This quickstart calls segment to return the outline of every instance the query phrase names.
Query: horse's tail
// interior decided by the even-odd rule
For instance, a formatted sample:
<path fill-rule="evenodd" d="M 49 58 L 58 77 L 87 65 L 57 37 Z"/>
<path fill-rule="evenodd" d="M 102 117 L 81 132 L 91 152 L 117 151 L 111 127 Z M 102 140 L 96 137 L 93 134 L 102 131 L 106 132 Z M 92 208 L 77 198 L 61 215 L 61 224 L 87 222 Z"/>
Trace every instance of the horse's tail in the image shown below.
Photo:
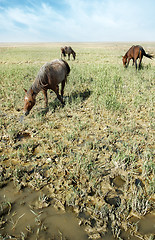
<path fill-rule="evenodd" d="M 144 56 L 151 59 L 155 57 L 154 56 L 150 54 L 147 54 L 144 50 Z"/>

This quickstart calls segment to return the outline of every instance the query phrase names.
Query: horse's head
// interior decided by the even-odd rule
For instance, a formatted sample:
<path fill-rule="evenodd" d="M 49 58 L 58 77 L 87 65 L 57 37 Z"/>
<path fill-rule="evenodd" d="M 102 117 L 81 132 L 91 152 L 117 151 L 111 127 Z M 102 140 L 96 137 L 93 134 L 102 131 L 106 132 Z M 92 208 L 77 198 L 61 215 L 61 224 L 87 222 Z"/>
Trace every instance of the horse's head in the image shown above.
<path fill-rule="evenodd" d="M 65 49 L 62 47 L 61 48 L 61 53 L 62 53 L 65 58 L 66 56 Z"/>
<path fill-rule="evenodd" d="M 122 56 L 122 59 L 124 67 L 126 67 L 127 61 L 127 57 L 126 56 Z"/>
<path fill-rule="evenodd" d="M 24 105 L 24 112 L 26 116 L 28 115 L 30 111 L 33 107 L 35 104 L 36 100 L 35 99 L 35 95 L 32 89 L 31 88 L 28 92 L 25 88 L 24 91 L 25 90 Z"/>

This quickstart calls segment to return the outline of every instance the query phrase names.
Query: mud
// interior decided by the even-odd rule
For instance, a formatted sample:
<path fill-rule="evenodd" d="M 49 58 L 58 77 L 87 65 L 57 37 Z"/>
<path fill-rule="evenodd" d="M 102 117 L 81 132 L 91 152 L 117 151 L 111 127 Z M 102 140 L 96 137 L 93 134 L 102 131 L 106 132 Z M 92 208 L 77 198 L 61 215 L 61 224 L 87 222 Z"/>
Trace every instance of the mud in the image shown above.
<path fill-rule="evenodd" d="M 57 194 L 55 195 L 51 194 L 51 187 L 45 186 L 38 191 L 34 190 L 23 183 L 19 188 L 14 178 L 14 181 L 5 181 L 0 190 L 0 215 L 1 219 L 0 224 L 0 233 L 3 238 L 8 237 L 8 238 L 13 237 L 16 239 L 55 239 L 53 240 L 64 239 L 68 240 L 70 239 L 81 240 L 90 239 L 109 240 L 118 239 L 114 237 L 114 231 L 111 227 L 115 221 L 118 221 L 113 210 L 104 215 L 103 219 L 108 219 L 107 225 L 104 229 L 103 221 L 98 229 L 96 225 L 97 223 L 95 219 L 91 217 L 91 211 L 80 211 L 74 207 L 65 205 L 62 200 Z M 120 234 L 120 238 L 127 240 L 128 239 L 136 240 L 145 235 L 144 239 L 148 239 L 147 236 L 153 237 L 155 230 L 155 213 L 154 211 L 143 216 L 131 214 L 127 220 L 130 231 L 124 231 L 123 229 L 126 224 L 125 222 L 120 223 L 123 227 Z M 113 177 L 110 181 L 114 188 L 117 186 L 117 191 L 111 190 L 105 195 L 105 202 L 113 207 L 112 209 L 120 207 L 121 201 L 121 195 L 123 194 L 120 189 L 124 186 L 125 182 L 124 177 L 118 175 L 117 177 Z M 36 170 L 29 168 L 28 172 L 32 174 L 37 174 Z M 16 177 L 19 180 L 24 172 L 20 171 Z M 95 193 L 91 190 L 89 194 L 92 200 Z"/>
<path fill-rule="evenodd" d="M 53 207 L 51 203 L 52 199 L 48 198 L 43 192 L 39 191 L 34 191 L 29 188 L 27 188 L 19 192 L 14 186 L 12 181 L 5 188 L 0 189 L 0 193 L 1 211 L 0 213 L 3 217 L 3 221 L 1 218 L 1 225 L 0 234 L 14 237 L 16 239 L 21 239 L 21 235 L 26 239 L 46 239 L 67 239 L 84 240 L 88 239 L 87 236 L 82 227 L 80 227 L 77 220 L 73 214 L 58 210 Z"/>
<path fill-rule="evenodd" d="M 43 145 L 36 130 L 29 131 L 21 130 L 13 133 L 7 138 L 2 139 L 2 158 L 5 153 L 9 156 L 15 152 L 19 154 L 19 157 L 6 158 L 3 159 L 0 169 L 1 173 L 0 178 L 0 199 L 1 207 L 0 214 L 1 218 L 0 227 L 0 233 L 3 238 L 8 237 L 15 237 L 15 239 L 73 239 L 82 240 L 87 239 L 110 240 L 121 238 L 125 240 L 129 239 L 136 240 L 140 238 L 148 239 L 148 237 L 152 237 L 154 233 L 155 218 L 153 210 L 153 194 L 150 199 L 150 206 L 146 197 L 145 187 L 145 183 L 141 178 L 142 171 L 138 172 L 134 178 L 123 169 L 114 168 L 109 160 L 110 159 L 109 150 L 113 146 L 115 153 L 115 144 L 111 145 L 107 145 L 107 140 L 99 134 L 94 144 L 92 141 L 94 134 L 86 134 L 83 139 L 75 140 L 73 135 L 68 135 L 64 142 L 64 147 L 59 143 L 57 129 L 61 132 L 63 128 L 58 121 L 52 130 L 57 133 L 55 137 L 52 141 L 57 153 L 50 149 L 48 141 Z M 95 157 L 94 161 L 90 160 L 88 170 L 77 154 L 71 152 L 71 159 L 68 153 L 68 145 L 71 140 L 73 149 L 79 152 L 81 148 L 87 151 L 92 151 Z M 127 200 L 133 201 L 132 206 L 133 210 L 128 209 Z M 102 155 L 107 156 L 107 162 L 102 162 Z M 9 142 L 11 148 L 3 148 Z M 41 153 L 46 152 L 45 158 Z M 96 178 L 96 183 L 92 180 Z M 90 170 L 92 165 L 93 172 Z M 71 160 L 75 157 L 75 161 Z"/>

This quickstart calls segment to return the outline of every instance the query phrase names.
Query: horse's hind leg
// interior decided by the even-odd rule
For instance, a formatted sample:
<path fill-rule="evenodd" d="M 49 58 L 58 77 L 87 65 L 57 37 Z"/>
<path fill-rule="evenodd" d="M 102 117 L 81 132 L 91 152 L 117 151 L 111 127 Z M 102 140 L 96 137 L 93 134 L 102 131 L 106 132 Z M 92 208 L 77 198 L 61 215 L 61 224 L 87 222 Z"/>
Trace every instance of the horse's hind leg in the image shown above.
<path fill-rule="evenodd" d="M 68 60 L 70 60 L 70 52 L 68 55 Z"/>
<path fill-rule="evenodd" d="M 141 65 L 142 59 L 143 57 L 141 52 L 140 54 L 139 67 L 139 69 L 141 69 Z"/>
<path fill-rule="evenodd" d="M 64 79 L 61 84 L 61 96 L 63 99 L 64 90 L 66 79 Z"/>
<path fill-rule="evenodd" d="M 58 85 L 54 88 L 56 89 L 51 89 L 56 93 L 57 97 L 62 104 L 64 104 L 62 96 L 59 94 L 59 86 Z"/>
<path fill-rule="evenodd" d="M 140 71 L 141 67 L 141 60 L 140 58 L 138 70 L 139 69 Z"/>

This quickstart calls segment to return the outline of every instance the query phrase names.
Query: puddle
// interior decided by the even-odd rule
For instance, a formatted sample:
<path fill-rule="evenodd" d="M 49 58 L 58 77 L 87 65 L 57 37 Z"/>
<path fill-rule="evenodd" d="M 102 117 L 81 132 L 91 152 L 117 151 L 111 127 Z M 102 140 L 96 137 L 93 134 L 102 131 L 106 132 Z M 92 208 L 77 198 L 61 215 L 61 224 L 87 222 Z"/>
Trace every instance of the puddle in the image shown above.
<path fill-rule="evenodd" d="M 110 231 L 106 233 L 102 239 L 103 240 L 116 240 Z"/>
<path fill-rule="evenodd" d="M 145 235 L 155 234 L 155 211 L 152 212 L 146 215 L 140 219 L 139 218 L 134 216 L 135 217 L 131 217 L 130 222 L 136 224 L 137 226 L 138 232 L 142 235 L 144 236 Z"/>
<path fill-rule="evenodd" d="M 144 217 L 141 219 L 140 220 L 138 224 L 139 231 L 142 235 L 147 234 L 155 234 L 155 210 L 154 213 L 149 214 Z"/>
<path fill-rule="evenodd" d="M 131 231 L 129 230 L 125 232 L 124 231 L 122 232 L 120 237 L 122 237 L 119 239 L 128 240 L 140 240 L 140 239 L 144 240 L 144 238 L 137 236 L 137 237 L 132 234 L 131 236 Z M 111 240 L 110 237 L 109 240 Z"/>
<path fill-rule="evenodd" d="M 115 186 L 119 188 L 120 187 L 124 187 L 122 186 L 126 183 L 125 182 L 120 175 L 118 176 L 117 176 L 112 180 L 114 181 L 112 181 Z"/>
<path fill-rule="evenodd" d="M 12 182 L 5 187 L 0 190 L 0 202 L 2 207 L 2 202 L 9 203 L 9 207 L 6 208 L 3 215 L 3 223 L 4 221 L 3 227 L 0 228 L 0 233 L 3 237 L 7 234 L 14 237 L 19 238 L 23 236 L 27 239 L 31 240 L 38 239 L 46 240 L 47 239 L 53 239 L 55 240 L 60 239 L 73 240 L 71 239 L 78 240 L 84 240 L 88 239 L 88 238 L 82 227 L 78 226 L 78 221 L 72 213 L 65 213 L 61 211 L 58 211 L 51 205 L 45 208 L 35 208 L 35 203 L 40 199 L 44 198 L 43 193 L 34 191 L 30 189 L 26 188 L 21 192 L 17 192 Z"/>
<path fill-rule="evenodd" d="M 52 205 L 52 201 L 45 190 L 39 191 L 35 191 L 29 188 L 25 188 L 22 192 L 17 192 L 17 190 L 14 186 L 13 181 L 8 184 L 0 189 L 0 236 L 8 237 L 9 240 L 12 236 L 13 239 L 46 240 L 85 240 L 89 239 L 81 225 L 79 227 L 78 221 L 75 216 L 72 212 L 65 212 L 56 210 Z M 142 236 L 149 235 L 153 235 L 155 231 L 155 211 L 145 216 L 140 219 L 136 217 L 132 217 L 129 222 L 137 225 L 137 233 Z M 126 232 L 122 231 L 120 236 L 125 240 L 129 239 L 136 240 L 139 238 L 135 236 L 131 236 L 131 232 L 129 231 Z M 113 240 L 115 239 L 109 229 L 109 231 L 99 240 Z M 111 191 L 107 197 L 109 201 L 114 198 Z M 86 214 L 79 216 L 85 218 L 89 218 L 89 215 Z M 2 208 L 3 202 L 5 205 L 3 209 Z"/>

